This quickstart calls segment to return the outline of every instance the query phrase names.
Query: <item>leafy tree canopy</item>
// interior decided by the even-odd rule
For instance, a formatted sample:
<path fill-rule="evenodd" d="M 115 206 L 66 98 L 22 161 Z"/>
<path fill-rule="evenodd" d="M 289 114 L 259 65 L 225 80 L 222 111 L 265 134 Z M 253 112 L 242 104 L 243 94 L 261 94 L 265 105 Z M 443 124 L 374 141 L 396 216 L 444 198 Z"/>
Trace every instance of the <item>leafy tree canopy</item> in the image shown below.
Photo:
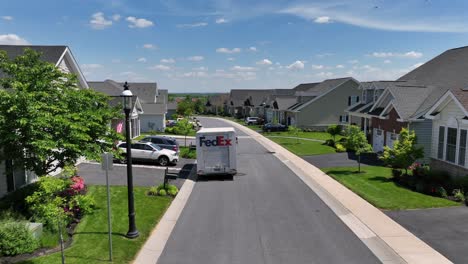
<path fill-rule="evenodd" d="M 385 163 L 395 168 L 405 169 L 405 170 L 418 159 L 423 158 L 424 156 L 423 148 L 416 146 L 417 138 L 415 132 L 407 129 L 403 128 L 399 135 L 399 139 L 394 142 L 393 148 L 389 148 L 389 147 L 385 145 L 383 154 L 381 158 Z"/>
<path fill-rule="evenodd" d="M 79 157 L 84 156 L 90 159 L 99 159 L 101 153 L 105 151 L 111 151 L 114 142 L 119 139 L 119 135 L 108 125 L 112 119 L 120 116 L 121 108 L 111 108 L 108 102 L 110 97 L 89 89 L 79 89 L 76 76 L 63 72 L 52 64 L 40 60 L 40 54 L 30 49 L 26 49 L 24 54 L 13 59 L 9 59 L 5 52 L 0 52 L 0 70 L 7 76 L 0 80 L 0 86 L 6 89 L 0 89 L 0 145 L 3 149 L 0 158 L 12 160 L 16 166 L 25 168 L 33 171 L 40 176 L 50 173 L 69 164 L 74 164 Z"/>

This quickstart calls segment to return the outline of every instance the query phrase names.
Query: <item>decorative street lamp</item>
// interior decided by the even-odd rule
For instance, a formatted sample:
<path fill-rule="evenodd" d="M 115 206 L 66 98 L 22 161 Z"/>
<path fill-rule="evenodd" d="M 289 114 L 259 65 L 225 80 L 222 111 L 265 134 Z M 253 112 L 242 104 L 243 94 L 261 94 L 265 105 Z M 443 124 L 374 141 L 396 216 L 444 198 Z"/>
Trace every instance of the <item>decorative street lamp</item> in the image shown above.
<path fill-rule="evenodd" d="M 123 91 L 120 96 L 122 97 L 123 101 L 123 106 L 125 114 L 126 134 L 126 142 L 127 146 L 126 150 L 127 168 L 127 178 L 128 200 L 128 206 L 129 228 L 126 237 L 131 239 L 139 236 L 139 233 L 136 227 L 135 218 L 134 198 L 133 187 L 132 163 L 131 150 L 130 125 L 130 113 L 132 109 L 132 101 L 133 95 L 131 91 L 129 90 L 129 86 L 127 82 L 125 82 Z"/>

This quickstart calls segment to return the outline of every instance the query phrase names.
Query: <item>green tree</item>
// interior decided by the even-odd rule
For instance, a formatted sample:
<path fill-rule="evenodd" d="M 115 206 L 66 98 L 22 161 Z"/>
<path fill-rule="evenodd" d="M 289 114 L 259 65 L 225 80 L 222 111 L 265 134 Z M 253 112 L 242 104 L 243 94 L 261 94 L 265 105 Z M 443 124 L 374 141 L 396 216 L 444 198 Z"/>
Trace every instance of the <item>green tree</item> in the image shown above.
<path fill-rule="evenodd" d="M 186 98 L 186 99 L 181 101 L 177 104 L 177 108 L 176 110 L 177 114 L 181 115 L 182 116 L 188 116 L 192 115 L 194 111 L 193 104 L 191 101 L 191 99 Z"/>
<path fill-rule="evenodd" d="M 359 127 L 352 125 L 346 129 L 347 142 L 346 144 L 348 149 L 355 151 L 355 152 L 358 157 L 358 172 L 361 172 L 361 154 L 366 153 L 372 152 L 372 148 L 370 144 L 368 142 L 365 133 L 361 131 Z"/>
<path fill-rule="evenodd" d="M 342 127 L 339 125 L 332 125 L 327 128 L 327 133 L 328 133 L 332 136 L 334 141 L 336 141 L 336 136 L 341 134 L 342 132 Z"/>
<path fill-rule="evenodd" d="M 184 146 L 187 146 L 186 141 L 188 133 L 189 135 L 193 130 L 193 124 L 191 124 L 187 119 L 183 119 L 179 121 L 174 128 L 176 134 L 184 135 Z"/>
<path fill-rule="evenodd" d="M 296 143 L 300 142 L 299 141 L 299 137 L 298 139 L 299 132 L 302 130 L 300 129 L 296 126 L 289 126 L 288 128 L 288 132 L 291 136 L 292 135 L 296 137 Z"/>
<path fill-rule="evenodd" d="M 89 89 L 79 89 L 76 76 L 61 71 L 51 63 L 44 62 L 40 58 L 40 54 L 30 49 L 26 49 L 24 54 L 13 59 L 9 59 L 6 53 L 0 51 L 0 69 L 6 76 L 0 80 L 0 86 L 7 89 L 0 89 L 0 145 L 3 149 L 0 160 L 12 160 L 15 166 L 33 171 L 40 176 L 48 174 L 68 164 L 75 164 L 77 159 L 84 156 L 90 159 L 99 159 L 101 153 L 105 151 L 112 151 L 113 143 L 120 137 L 109 125 L 112 119 L 120 116 L 121 109 L 109 107 L 109 97 Z"/>
<path fill-rule="evenodd" d="M 383 154 L 381 158 L 386 164 L 391 166 L 395 168 L 404 169 L 406 174 L 408 167 L 412 164 L 418 159 L 423 158 L 424 156 L 423 148 L 416 146 L 417 142 L 417 138 L 415 132 L 404 128 L 400 131 L 399 139 L 394 142 L 393 149 L 385 145 Z"/>

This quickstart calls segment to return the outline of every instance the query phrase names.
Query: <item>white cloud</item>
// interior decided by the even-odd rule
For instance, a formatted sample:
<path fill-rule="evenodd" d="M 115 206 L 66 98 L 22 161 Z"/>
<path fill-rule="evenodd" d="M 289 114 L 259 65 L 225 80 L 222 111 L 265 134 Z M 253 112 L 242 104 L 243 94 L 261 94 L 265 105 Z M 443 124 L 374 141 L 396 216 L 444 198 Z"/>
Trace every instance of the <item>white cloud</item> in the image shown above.
<path fill-rule="evenodd" d="M 337 65 L 336 66 L 337 69 L 341 69 L 345 68 L 345 66 L 341 64 Z"/>
<path fill-rule="evenodd" d="M 202 71 L 195 71 L 191 72 L 188 72 L 183 74 L 183 77 L 202 77 L 200 78 L 208 77 L 208 74 L 206 72 Z"/>
<path fill-rule="evenodd" d="M 127 17 L 126 20 L 127 21 L 130 23 L 129 26 L 131 28 L 145 28 L 153 26 L 155 24 L 151 21 L 143 18 L 138 18 L 131 16 L 129 17 Z"/>
<path fill-rule="evenodd" d="M 228 23 L 229 21 L 224 18 L 219 18 L 217 19 L 216 19 L 215 23 L 218 24 Z"/>
<path fill-rule="evenodd" d="M 236 59 L 232 57 L 230 57 L 226 59 L 229 61 L 234 61 Z"/>
<path fill-rule="evenodd" d="M 103 65 L 99 64 L 82 64 L 81 67 L 81 69 L 85 70 L 89 70 L 103 68 Z"/>
<path fill-rule="evenodd" d="M 258 65 L 272 65 L 272 62 L 271 61 L 267 59 L 264 59 L 255 63 Z"/>
<path fill-rule="evenodd" d="M 208 25 L 208 23 L 204 22 L 197 22 L 199 23 L 185 24 L 181 24 L 177 25 L 177 27 L 182 28 L 191 28 L 200 27 L 204 27 Z"/>
<path fill-rule="evenodd" d="M 160 61 L 161 63 L 165 63 L 170 64 L 175 63 L 175 60 L 172 58 L 168 58 L 170 59 L 161 59 Z"/>
<path fill-rule="evenodd" d="M 90 24 L 93 29 L 101 30 L 111 26 L 114 23 L 110 20 L 106 20 L 103 13 L 101 12 L 97 12 L 91 16 Z"/>
<path fill-rule="evenodd" d="M 257 69 L 253 67 L 244 66 L 246 67 L 242 66 L 235 66 L 230 69 L 233 71 L 239 71 L 237 72 L 246 71 L 254 71 Z"/>
<path fill-rule="evenodd" d="M 227 49 L 229 48 L 220 48 L 216 49 L 216 52 L 219 53 L 232 54 L 236 53 L 240 53 L 241 51 L 241 49 L 239 48 Z"/>
<path fill-rule="evenodd" d="M 257 48 L 252 46 L 253 47 L 249 47 L 249 51 L 256 52 L 257 52 Z"/>
<path fill-rule="evenodd" d="M 188 57 L 187 60 L 192 61 L 200 61 L 204 60 L 204 57 L 202 56 L 190 56 L 192 57 Z"/>
<path fill-rule="evenodd" d="M 312 65 L 312 68 L 315 70 L 319 70 L 324 68 L 324 66 L 322 65 Z"/>
<path fill-rule="evenodd" d="M 305 62 L 301 61 L 298 60 L 293 63 L 285 67 L 288 69 L 295 70 L 300 70 L 304 69 L 304 63 Z"/>
<path fill-rule="evenodd" d="M 390 64 L 391 62 L 391 60 L 387 60 L 389 59 L 385 60 L 384 59 L 384 64 Z"/>
<path fill-rule="evenodd" d="M 373 52 L 371 55 L 371 56 L 379 58 L 399 57 L 404 58 L 420 58 L 424 55 L 420 52 L 412 51 L 411 51 L 404 53 L 386 52 Z"/>
<path fill-rule="evenodd" d="M 449 15 L 446 13 L 438 14 L 440 13 L 428 12 L 415 16 L 412 11 L 428 7 L 426 2 L 423 7 L 422 1 L 406 1 L 402 4 L 393 5 L 385 3 L 380 3 L 386 7 L 375 10 L 370 10 L 368 5 L 363 2 L 349 1 L 309 1 L 302 4 L 292 4 L 278 12 L 294 15 L 309 20 L 316 20 L 322 17 L 332 17 L 334 22 L 342 23 L 359 27 L 390 31 L 423 32 L 468 32 L 468 26 L 465 18 L 462 14 Z M 460 4 L 458 4 L 459 8 L 465 8 Z M 320 19 L 326 21 L 330 19 Z M 456 4 L 452 6 L 452 10 Z"/>
<path fill-rule="evenodd" d="M 167 71 L 171 70 L 171 67 L 170 67 L 166 65 L 158 64 L 160 65 L 155 65 L 148 68 L 148 69 L 152 70 Z"/>
<path fill-rule="evenodd" d="M 0 44 L 5 45 L 28 45 L 29 43 L 29 42 L 15 34 L 7 34 L 3 35 L 0 35 Z"/>
<path fill-rule="evenodd" d="M 348 63 L 353 64 L 357 64 L 360 62 L 357 60 L 349 60 Z"/>
<path fill-rule="evenodd" d="M 413 58 L 419 58 L 423 56 L 424 55 L 420 52 L 411 51 L 407 52 L 403 54 L 402 53 L 402 57 Z"/>
<path fill-rule="evenodd" d="M 12 21 L 13 19 L 13 17 L 11 16 L 2 16 L 1 18 L 4 20 L 8 21 Z"/>
<path fill-rule="evenodd" d="M 314 22 L 317 23 L 322 24 L 326 23 L 330 23 L 331 22 L 330 17 L 326 16 L 322 16 L 315 18 Z"/>
<path fill-rule="evenodd" d="M 323 58 L 335 55 L 332 53 L 322 53 L 320 54 L 314 55 L 318 58 Z"/>
<path fill-rule="evenodd" d="M 158 47 L 152 44 L 145 44 L 144 43 L 143 48 L 148 49 L 155 49 Z"/>
<path fill-rule="evenodd" d="M 203 66 L 200 67 L 196 67 L 191 69 L 194 71 L 206 71 L 209 69 Z"/>
<path fill-rule="evenodd" d="M 334 74 L 333 72 L 320 72 L 316 74 L 317 77 L 324 78 L 329 78 L 335 75 Z"/>
<path fill-rule="evenodd" d="M 117 14 L 114 14 L 112 17 L 113 20 L 115 21 L 119 21 L 121 19 L 121 15 Z"/>
<path fill-rule="evenodd" d="M 423 65 L 424 63 L 421 62 L 413 65 L 412 66 L 413 70 L 414 69 L 419 67 Z"/>
<path fill-rule="evenodd" d="M 147 59 L 143 57 L 140 58 L 139 57 L 137 61 L 142 63 L 146 63 L 147 61 Z"/>

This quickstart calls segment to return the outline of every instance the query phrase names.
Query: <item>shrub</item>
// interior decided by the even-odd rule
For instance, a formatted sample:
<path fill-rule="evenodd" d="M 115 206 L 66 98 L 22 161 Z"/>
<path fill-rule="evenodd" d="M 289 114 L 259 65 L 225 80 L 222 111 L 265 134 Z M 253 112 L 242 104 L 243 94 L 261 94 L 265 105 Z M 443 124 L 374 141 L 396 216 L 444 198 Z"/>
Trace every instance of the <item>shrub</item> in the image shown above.
<path fill-rule="evenodd" d="M 462 202 L 460 201 L 465 201 L 465 197 L 463 193 L 460 189 L 454 189 L 453 192 L 453 194 L 455 201 Z"/>
<path fill-rule="evenodd" d="M 69 210 L 73 210 L 71 211 L 77 216 L 81 216 L 84 214 L 88 214 L 92 213 L 95 208 L 96 204 L 94 198 L 88 195 L 80 195 L 82 194 L 73 196 L 70 202 L 69 206 Z"/>
<path fill-rule="evenodd" d="M 0 256 L 12 256 L 20 254 L 28 253 L 32 252 L 39 247 L 39 243 L 37 239 L 34 238 L 32 234 L 26 226 L 24 222 L 0 222 Z"/>
<path fill-rule="evenodd" d="M 453 180 L 452 183 L 454 189 L 460 189 L 466 191 L 468 191 L 468 176 L 463 176 L 465 177 L 458 177 Z"/>
<path fill-rule="evenodd" d="M 161 196 L 166 196 L 167 194 L 166 190 L 162 189 L 160 190 L 159 190 L 158 194 Z"/>
<path fill-rule="evenodd" d="M 335 146 L 335 141 L 332 139 L 328 139 L 325 141 L 325 145 L 327 145 L 333 147 Z"/>
<path fill-rule="evenodd" d="M 174 134 L 174 127 L 166 127 L 165 132 L 165 133 L 170 134 Z"/>
<path fill-rule="evenodd" d="M 338 143 L 335 144 L 336 152 L 345 152 L 346 150 L 346 149 L 342 144 Z"/>
<path fill-rule="evenodd" d="M 436 188 L 436 192 L 437 196 L 444 198 L 447 198 L 448 197 L 447 192 L 442 186 L 440 186 Z"/>
<path fill-rule="evenodd" d="M 152 196 L 156 196 L 158 194 L 158 190 L 157 187 L 153 186 L 152 188 L 151 186 L 148 192 L 148 195 Z"/>
<path fill-rule="evenodd" d="M 169 184 L 166 185 L 166 189 L 164 189 L 164 184 L 161 184 L 156 187 L 151 187 L 154 188 L 155 188 L 156 194 L 157 192 L 160 196 L 161 195 L 160 192 L 162 190 L 164 190 L 166 194 L 163 195 L 165 195 L 170 194 L 168 195 L 175 196 L 176 196 L 179 191 L 177 187 L 175 185 Z"/>
<path fill-rule="evenodd" d="M 343 137 L 344 138 L 342 138 L 337 142 L 344 144 L 345 146 L 347 142 L 347 138 Z"/>
<path fill-rule="evenodd" d="M 398 182 L 399 181 L 400 181 L 402 175 L 402 171 L 398 169 L 393 169 L 391 170 L 393 178 L 393 179 Z"/>

